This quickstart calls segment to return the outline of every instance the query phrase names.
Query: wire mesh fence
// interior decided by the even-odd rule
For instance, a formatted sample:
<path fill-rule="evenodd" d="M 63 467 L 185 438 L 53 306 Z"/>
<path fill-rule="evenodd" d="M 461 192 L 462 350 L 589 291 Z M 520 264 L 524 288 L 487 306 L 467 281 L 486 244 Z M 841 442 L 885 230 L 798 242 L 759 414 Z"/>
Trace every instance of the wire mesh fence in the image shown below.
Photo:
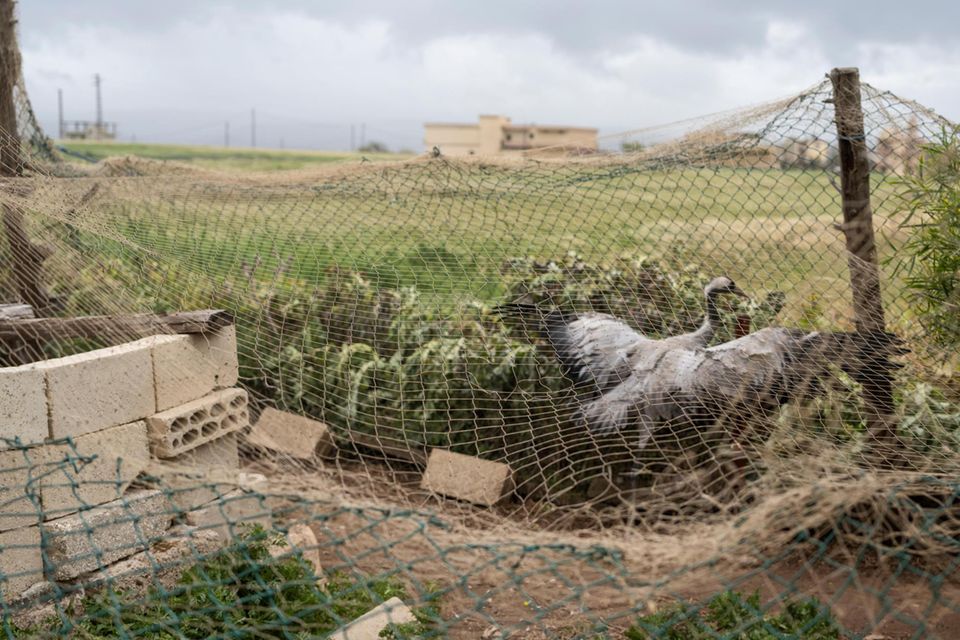
<path fill-rule="evenodd" d="M 7 180 L 0 191 L 5 216 L 28 237 L 0 245 L 0 300 L 33 303 L 38 318 L 0 321 L 3 459 L 0 552 L 7 637 L 231 638 L 370 637 L 350 622 L 385 602 L 392 615 L 388 637 L 711 638 L 951 638 L 960 630 L 958 459 L 960 416 L 951 351 L 929 317 L 905 263 L 913 234 L 910 197 L 949 122 L 917 104 L 863 84 L 864 138 L 871 155 L 869 187 L 888 334 L 861 332 L 851 302 L 851 266 L 859 268 L 845 225 L 833 87 L 827 80 L 788 100 L 624 136 L 629 152 L 570 157 L 558 149 L 507 158 L 457 159 L 433 154 L 407 162 L 346 165 L 311 171 L 240 175 L 127 157 L 66 171 L 31 153 L 25 176 Z M 231 319 L 212 331 L 187 333 L 142 318 L 197 309 L 226 309 Z M 895 392 L 882 416 L 865 389 L 880 376 Z M 877 447 L 871 422 L 879 420 L 896 438 Z M 461 454 L 440 474 L 438 453 Z M 303 440 L 281 444 L 282 427 Z"/>

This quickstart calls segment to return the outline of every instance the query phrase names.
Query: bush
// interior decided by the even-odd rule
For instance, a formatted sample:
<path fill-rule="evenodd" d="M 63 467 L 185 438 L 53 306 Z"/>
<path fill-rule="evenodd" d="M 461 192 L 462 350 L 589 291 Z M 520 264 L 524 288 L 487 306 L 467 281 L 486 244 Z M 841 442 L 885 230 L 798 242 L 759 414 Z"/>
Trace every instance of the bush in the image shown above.
<path fill-rule="evenodd" d="M 739 592 L 727 591 L 718 595 L 704 606 L 680 604 L 640 618 L 625 634 L 629 640 L 713 640 L 721 638 L 729 640 L 840 640 L 841 634 L 831 613 L 814 598 L 796 602 L 786 602 L 779 614 L 774 615 L 762 609 L 759 592 L 745 598 Z"/>
<path fill-rule="evenodd" d="M 903 195 L 909 214 L 903 225 L 912 231 L 904 246 L 907 257 L 898 262 L 898 267 L 906 272 L 906 283 L 914 294 L 913 298 L 921 317 L 935 338 L 947 345 L 960 345 L 960 128 L 943 131 L 938 141 L 926 147 L 917 173 L 900 180 L 905 190 Z"/>

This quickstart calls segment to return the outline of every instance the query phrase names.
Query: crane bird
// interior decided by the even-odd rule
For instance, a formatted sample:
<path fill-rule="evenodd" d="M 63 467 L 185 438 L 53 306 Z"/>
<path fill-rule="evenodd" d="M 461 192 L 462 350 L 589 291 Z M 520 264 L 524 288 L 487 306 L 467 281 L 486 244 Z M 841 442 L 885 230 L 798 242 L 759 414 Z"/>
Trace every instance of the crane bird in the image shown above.
<path fill-rule="evenodd" d="M 571 314 L 555 309 L 546 311 L 532 304 L 511 304 L 497 308 L 504 314 L 512 313 L 521 317 L 535 319 L 558 357 L 565 375 L 577 385 L 592 385 L 600 392 L 614 388 L 629 377 L 635 364 L 672 349 L 695 349 L 707 346 L 722 323 L 718 302 L 719 297 L 726 294 L 748 297 L 730 278 L 721 276 L 713 279 L 704 288 L 706 309 L 702 323 L 696 331 L 660 339 L 648 338 L 613 316 L 604 313 L 588 312 Z"/>
<path fill-rule="evenodd" d="M 709 348 L 683 346 L 664 349 L 633 361 L 630 374 L 623 382 L 582 405 L 581 414 L 588 428 L 597 435 L 617 431 L 634 422 L 639 425 L 641 449 L 645 446 L 659 425 L 681 421 L 700 428 L 723 417 L 766 415 L 791 401 L 810 399 L 823 393 L 831 364 L 839 367 L 859 383 L 892 378 L 893 371 L 901 366 L 889 358 L 907 353 L 898 337 L 890 333 L 812 332 L 787 328 L 766 328 L 749 335 Z"/>

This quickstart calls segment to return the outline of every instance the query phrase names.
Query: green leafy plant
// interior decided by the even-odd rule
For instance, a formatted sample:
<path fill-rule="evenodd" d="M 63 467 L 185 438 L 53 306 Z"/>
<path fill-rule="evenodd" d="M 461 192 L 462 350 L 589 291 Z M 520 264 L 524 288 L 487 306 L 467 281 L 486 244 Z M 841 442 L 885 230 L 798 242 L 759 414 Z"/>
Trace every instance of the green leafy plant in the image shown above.
<path fill-rule="evenodd" d="M 925 147 L 918 171 L 913 175 L 902 178 L 899 182 L 903 189 L 902 197 L 909 213 L 901 225 L 912 232 L 898 256 L 896 266 L 905 272 L 905 282 L 914 294 L 913 299 L 921 317 L 939 341 L 952 345 L 960 344 L 960 128 L 944 129 L 937 141 Z"/>
<path fill-rule="evenodd" d="M 239 640 L 269 637 L 296 639 L 317 637 L 334 630 L 393 597 L 408 599 L 405 587 L 397 581 L 336 573 L 327 577 L 325 586 L 320 586 L 310 564 L 297 553 L 278 559 L 270 556 L 270 546 L 278 543 L 277 535 L 256 526 L 242 535 L 230 546 L 201 560 L 186 570 L 171 588 L 153 587 L 144 595 L 108 589 L 84 597 L 76 608 L 37 627 L 16 631 L 14 637 L 64 636 L 102 640 L 133 637 L 155 640 L 230 638 Z M 431 630 L 438 618 L 436 606 L 414 610 L 418 621 L 397 629 L 392 637 L 398 639 L 436 637 Z"/>
<path fill-rule="evenodd" d="M 774 614 L 764 609 L 758 592 L 746 597 L 736 591 L 728 590 L 716 596 L 705 605 L 680 603 L 640 618 L 625 634 L 629 640 L 839 640 L 842 634 L 831 613 L 814 598 L 785 602 L 779 613 Z"/>

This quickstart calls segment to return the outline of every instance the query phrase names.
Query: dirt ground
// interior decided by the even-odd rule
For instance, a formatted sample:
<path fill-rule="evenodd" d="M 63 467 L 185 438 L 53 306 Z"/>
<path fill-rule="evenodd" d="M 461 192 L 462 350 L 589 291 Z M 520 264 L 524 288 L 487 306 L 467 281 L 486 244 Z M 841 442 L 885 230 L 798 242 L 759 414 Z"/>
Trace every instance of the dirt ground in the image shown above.
<path fill-rule="evenodd" d="M 407 584 L 412 605 L 431 591 L 441 592 L 441 614 L 450 638 L 621 638 L 637 616 L 682 600 L 703 602 L 728 587 L 748 594 L 758 589 L 765 603 L 776 603 L 785 598 L 814 596 L 831 608 L 839 622 L 852 634 L 895 640 L 930 638 L 953 640 L 960 637 L 960 572 L 955 561 L 925 568 L 880 566 L 863 555 L 817 554 L 803 548 L 772 563 L 762 563 L 747 549 L 722 549 L 712 541 L 708 526 L 680 535 L 635 537 L 629 530 L 551 532 L 519 523 L 517 518 L 419 492 L 411 477 L 395 473 L 297 478 L 310 487 L 302 503 L 289 513 L 291 519 L 309 521 L 318 538 L 324 569 L 357 570 L 369 575 L 392 576 Z"/>

